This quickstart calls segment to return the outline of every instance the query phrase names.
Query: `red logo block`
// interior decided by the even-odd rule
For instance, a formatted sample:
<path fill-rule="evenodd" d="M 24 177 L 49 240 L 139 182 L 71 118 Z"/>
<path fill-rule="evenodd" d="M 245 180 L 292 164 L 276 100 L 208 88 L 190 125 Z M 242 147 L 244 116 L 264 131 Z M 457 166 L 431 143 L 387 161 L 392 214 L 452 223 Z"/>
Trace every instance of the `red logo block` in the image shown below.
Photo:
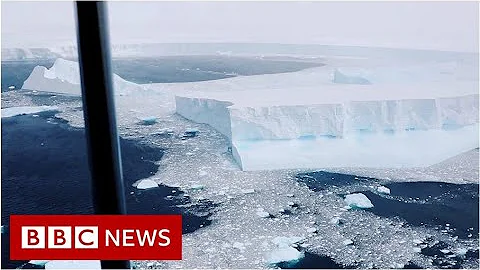
<path fill-rule="evenodd" d="M 10 260 L 17 260 L 107 260 L 182 260 L 182 217 L 178 215 L 11 215 L 10 220 Z"/>

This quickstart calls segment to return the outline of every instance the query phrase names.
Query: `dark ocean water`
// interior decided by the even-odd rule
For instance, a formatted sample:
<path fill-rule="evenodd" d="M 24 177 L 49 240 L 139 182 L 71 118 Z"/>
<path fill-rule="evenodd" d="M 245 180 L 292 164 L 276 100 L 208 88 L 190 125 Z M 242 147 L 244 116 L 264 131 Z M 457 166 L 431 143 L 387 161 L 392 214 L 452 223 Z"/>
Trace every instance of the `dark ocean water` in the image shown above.
<path fill-rule="evenodd" d="M 246 76 L 251 75 L 268 74 L 299 71 L 303 69 L 324 65 L 319 63 L 262 59 L 241 57 L 213 56 L 165 56 L 167 57 L 145 58 L 113 59 L 112 62 L 113 72 L 125 79 L 137 83 L 164 83 L 201 81 L 214 80 L 244 75 Z M 40 65 L 50 68 L 54 64 L 54 59 L 49 60 L 21 61 L 3 61 L 1 64 L 2 70 L 1 79 L 1 88 L 2 92 L 9 91 L 8 87 L 13 85 L 16 89 L 20 89 L 25 81 L 28 77 L 35 66 Z"/>
<path fill-rule="evenodd" d="M 9 261 L 8 234 L 9 215 L 14 214 L 93 214 L 91 199 L 90 179 L 88 170 L 85 137 L 83 129 L 73 128 L 65 121 L 54 117 L 54 112 L 44 112 L 38 117 L 26 115 L 2 119 L 2 225 L 6 225 L 2 240 L 2 268 L 12 268 L 17 267 L 25 262 Z M 148 177 L 156 172 L 158 168 L 153 161 L 160 160 L 164 150 L 144 145 L 132 140 L 121 139 L 122 162 L 126 193 L 127 209 L 128 213 L 143 214 L 183 214 L 183 232 L 188 233 L 210 224 L 209 215 L 193 215 L 195 208 L 202 208 L 203 212 L 216 206 L 212 202 L 206 201 L 189 209 L 175 207 L 177 205 L 190 203 L 189 197 L 178 189 L 166 186 L 148 190 L 138 190 L 131 185 L 136 181 Z"/>
<path fill-rule="evenodd" d="M 478 239 L 479 234 L 479 184 L 455 184 L 440 182 L 394 182 L 383 185 L 390 189 L 390 195 L 380 194 L 371 191 L 369 186 L 379 181 L 377 179 L 352 175 L 317 171 L 319 172 L 302 173 L 297 175 L 297 180 L 305 184 L 312 190 L 318 192 L 333 186 L 362 185 L 366 188 L 360 188 L 355 192 L 360 192 L 367 196 L 374 206 L 374 208 L 364 209 L 378 216 L 392 218 L 398 218 L 406 222 L 406 226 L 419 226 L 433 228 L 456 237 L 466 239 Z M 446 258 L 450 255 L 439 251 L 446 248 L 446 243 L 436 243 L 431 239 L 425 243 L 427 247 L 421 250 L 423 255 L 432 257 L 434 267 L 445 268 L 461 268 L 463 261 L 471 259 L 478 260 L 478 251 L 468 251 L 465 257 Z M 417 268 L 417 264 L 409 263 L 405 268 Z M 341 197 L 345 194 L 337 194 Z"/>

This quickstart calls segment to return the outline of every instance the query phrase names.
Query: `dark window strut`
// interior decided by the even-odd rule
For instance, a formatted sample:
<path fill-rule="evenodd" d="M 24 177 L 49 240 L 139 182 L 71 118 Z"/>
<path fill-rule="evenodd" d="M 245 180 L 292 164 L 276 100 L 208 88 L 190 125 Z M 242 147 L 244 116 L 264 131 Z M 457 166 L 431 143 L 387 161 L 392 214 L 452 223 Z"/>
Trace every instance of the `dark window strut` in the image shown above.
<path fill-rule="evenodd" d="M 99 1 L 76 1 L 78 56 L 80 68 L 84 117 L 89 159 L 89 164 L 92 182 L 93 202 L 95 214 L 126 214 L 125 202 L 120 149 L 116 123 L 113 90 L 107 16 L 106 3 Z M 130 260 L 101 260 L 102 269 L 130 269 Z"/>

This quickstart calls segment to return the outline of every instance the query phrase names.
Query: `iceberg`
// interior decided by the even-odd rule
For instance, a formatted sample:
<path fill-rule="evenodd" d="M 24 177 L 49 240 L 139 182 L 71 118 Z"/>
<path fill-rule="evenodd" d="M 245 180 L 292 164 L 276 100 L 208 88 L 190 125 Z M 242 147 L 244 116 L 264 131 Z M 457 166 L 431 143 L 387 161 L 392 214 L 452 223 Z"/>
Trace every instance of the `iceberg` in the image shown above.
<path fill-rule="evenodd" d="M 344 199 L 348 206 L 352 207 L 353 208 L 370 208 L 374 207 L 374 206 L 368 198 L 368 197 L 361 193 L 357 193 L 353 194 L 349 194 L 345 196 L 345 199 Z"/>
<path fill-rule="evenodd" d="M 23 84 L 22 89 L 39 91 L 52 92 L 73 95 L 81 95 L 79 64 L 76 62 L 67 60 L 60 58 L 58 58 L 50 69 L 42 66 L 36 66 Z M 114 94 L 117 95 L 123 95 L 144 90 L 145 88 L 141 85 L 126 81 L 116 74 L 113 74 Z"/>
<path fill-rule="evenodd" d="M 118 96 L 127 95 L 133 99 L 144 94 L 152 97 L 158 93 L 159 98 L 150 98 L 151 109 L 166 109 L 170 113 L 174 106 L 176 113 L 191 121 L 209 125 L 229 139 L 229 151 L 240 168 L 244 171 L 290 169 L 359 168 L 400 168 L 427 167 L 478 147 L 479 111 L 478 76 L 470 75 L 471 68 L 463 66 L 459 63 L 438 63 L 397 68 L 346 68 L 336 65 L 314 68 L 291 73 L 244 76 L 204 82 L 141 85 L 126 81 L 114 74 L 114 94 Z M 58 58 L 50 69 L 37 66 L 24 83 L 23 89 L 80 95 L 78 63 Z M 334 73 L 363 78 L 372 83 L 335 83 L 330 76 Z M 182 140 L 198 135 L 197 129 L 184 132 Z M 129 100 L 119 99 L 126 107 L 136 103 Z"/>
<path fill-rule="evenodd" d="M 234 158 L 242 170 L 250 171 L 259 170 L 355 167 L 396 168 L 427 167 L 462 153 L 478 147 L 479 111 L 478 81 L 420 82 L 405 84 L 390 83 L 376 84 L 336 84 L 319 78 L 324 70 L 308 70 L 282 76 L 278 74 L 226 79 L 217 82 L 191 83 L 182 87 L 195 90 L 179 92 L 175 96 L 176 112 L 189 120 L 210 125 L 230 140 Z M 278 85 L 281 81 L 285 86 Z M 318 74 L 314 79 L 312 74 Z"/>

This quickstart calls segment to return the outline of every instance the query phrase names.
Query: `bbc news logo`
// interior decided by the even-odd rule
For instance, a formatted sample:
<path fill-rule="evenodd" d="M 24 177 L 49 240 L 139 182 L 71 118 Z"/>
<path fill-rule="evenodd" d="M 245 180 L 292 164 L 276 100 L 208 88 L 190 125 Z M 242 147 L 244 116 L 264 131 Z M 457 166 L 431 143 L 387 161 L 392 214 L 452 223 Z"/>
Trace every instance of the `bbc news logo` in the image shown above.
<path fill-rule="evenodd" d="M 93 259 L 108 260 L 182 260 L 182 219 L 180 215 L 11 215 L 10 220 L 10 260 L 17 260 L 48 259 L 52 260 L 69 259 L 82 259 L 89 260 Z"/>

